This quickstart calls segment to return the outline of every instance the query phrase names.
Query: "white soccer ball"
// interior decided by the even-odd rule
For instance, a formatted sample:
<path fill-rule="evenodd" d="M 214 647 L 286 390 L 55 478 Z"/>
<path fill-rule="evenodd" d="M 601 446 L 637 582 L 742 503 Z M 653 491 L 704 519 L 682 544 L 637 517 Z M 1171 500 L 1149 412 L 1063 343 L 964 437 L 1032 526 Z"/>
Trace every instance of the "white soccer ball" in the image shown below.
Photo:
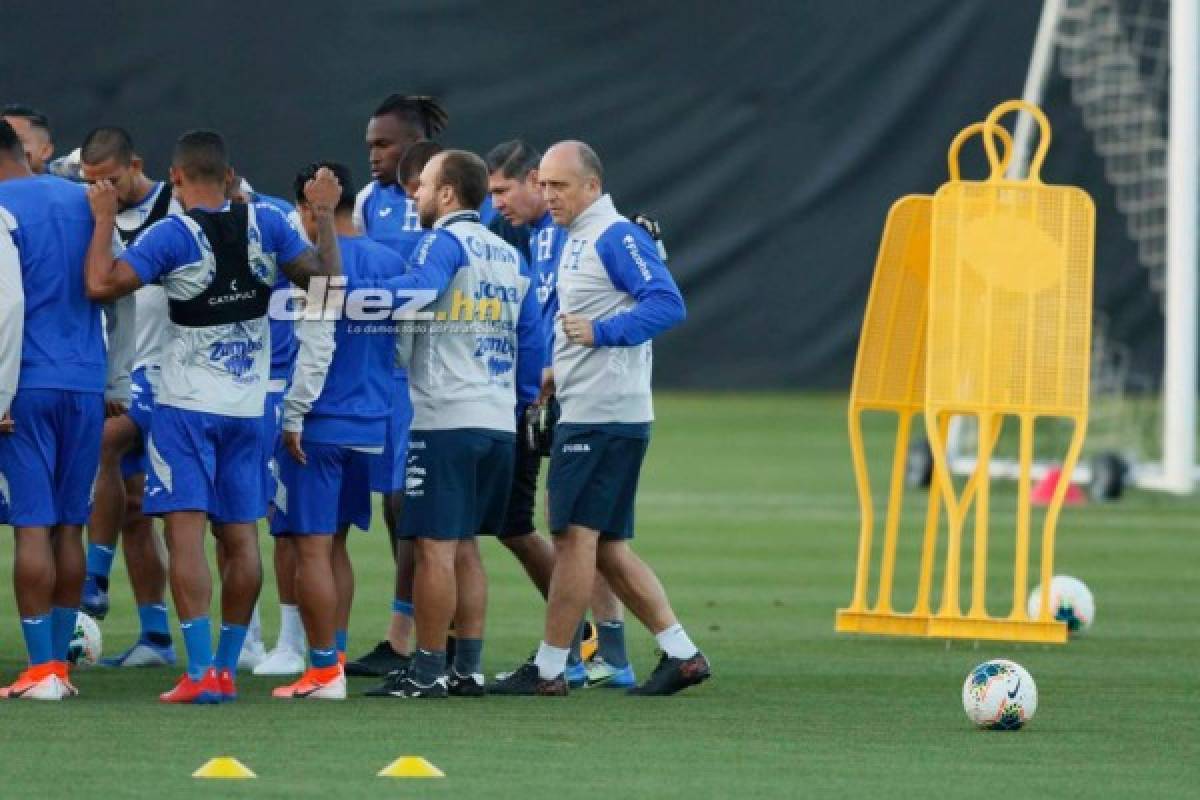
<path fill-rule="evenodd" d="M 1069 632 L 1073 634 L 1083 633 L 1091 626 L 1094 619 L 1095 605 L 1092 593 L 1082 581 L 1074 577 L 1065 575 L 1057 575 L 1052 578 L 1050 586 L 1050 603 L 1054 618 L 1067 623 Z M 1030 619 L 1037 619 L 1041 610 L 1041 585 L 1030 593 L 1027 604 L 1027 612 Z"/>
<path fill-rule="evenodd" d="M 981 728 L 992 730 L 1017 730 L 1033 718 L 1037 707 L 1037 689 L 1031 675 L 1022 667 L 1014 662 L 1002 659 L 994 659 L 976 666 L 967 677 L 962 690 L 963 707 L 971 722 Z"/>
<path fill-rule="evenodd" d="M 99 626 L 93 618 L 82 612 L 78 612 L 76 620 L 76 626 L 68 650 L 68 661 L 72 664 L 78 666 L 92 666 L 98 663 L 102 654 L 102 636 Z"/>

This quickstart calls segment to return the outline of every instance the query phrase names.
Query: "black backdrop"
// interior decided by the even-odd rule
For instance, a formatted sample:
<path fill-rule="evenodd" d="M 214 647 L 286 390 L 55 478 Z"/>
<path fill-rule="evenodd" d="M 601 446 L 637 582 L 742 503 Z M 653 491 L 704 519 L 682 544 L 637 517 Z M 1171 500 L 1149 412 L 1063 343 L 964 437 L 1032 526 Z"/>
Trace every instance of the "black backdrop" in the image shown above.
<path fill-rule="evenodd" d="M 481 151 L 518 134 L 540 146 L 567 137 L 589 140 L 606 162 L 608 188 L 624 211 L 650 210 L 663 221 L 672 268 L 689 304 L 689 321 L 662 339 L 655 361 L 658 384 L 706 388 L 846 387 L 881 225 L 889 204 L 903 193 L 931 193 L 944 178 L 945 149 L 954 133 L 1002 100 L 1020 94 L 1041 0 L 835 0 L 579 3 L 466 0 L 231 2 L 51 2 L 5 4 L 0 13 L 0 102 L 28 101 L 51 114 L 60 152 L 72 148 L 93 124 L 122 124 L 132 131 L 154 175 L 163 175 L 173 137 L 189 127 L 214 127 L 228 136 L 236 165 L 261 190 L 286 195 L 295 169 L 314 158 L 344 159 L 365 180 L 364 124 L 372 107 L 392 90 L 441 95 L 452 116 L 445 142 Z M 1056 130 L 1046 180 L 1085 184 L 1097 199 L 1099 228 L 1097 304 L 1146 369 L 1154 369 L 1161 338 L 1158 312 L 1060 79 L 1045 103 Z M 983 158 L 971 152 L 964 169 L 980 175 Z"/>

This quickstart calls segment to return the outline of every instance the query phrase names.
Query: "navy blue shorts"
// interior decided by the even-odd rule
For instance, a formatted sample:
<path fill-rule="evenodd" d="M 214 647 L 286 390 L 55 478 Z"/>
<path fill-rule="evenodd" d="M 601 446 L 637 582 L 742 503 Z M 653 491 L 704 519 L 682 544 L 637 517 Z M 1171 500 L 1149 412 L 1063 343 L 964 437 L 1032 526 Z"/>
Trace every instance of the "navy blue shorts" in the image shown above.
<path fill-rule="evenodd" d="M 151 434 L 147 444 L 148 469 L 143 507 L 146 515 L 160 515 L 175 511 L 204 511 L 216 523 L 251 523 L 266 516 L 267 506 L 263 476 L 263 423 L 260 417 L 233 417 L 158 405 L 154 411 Z"/>
<path fill-rule="evenodd" d="M 498 538 L 508 538 L 526 535 L 536 531 L 535 515 L 537 484 L 541 463 L 541 455 L 529 447 L 525 436 L 518 434 L 514 447 L 514 467 L 504 524 L 497 534 Z"/>
<path fill-rule="evenodd" d="M 640 471 L 649 442 L 649 425 L 592 425 L 560 423 L 556 426 L 547 482 L 551 533 L 563 533 L 570 524 L 597 530 L 604 539 L 632 539 L 634 534 L 634 507 Z"/>
<path fill-rule="evenodd" d="M 370 529 L 372 506 L 368 475 L 370 455 L 344 446 L 301 441 L 308 464 L 300 464 L 282 447 L 276 455 L 279 473 L 279 487 L 275 496 L 276 510 L 272 518 L 271 535 L 331 535 L 352 524 L 365 531 Z"/>
<path fill-rule="evenodd" d="M 98 469 L 105 408 L 103 394 L 53 389 L 24 389 L 17 392 L 9 410 L 16 426 L 11 434 L 0 434 L 0 506 L 7 506 L 7 524 L 19 527 L 31 527 L 86 524 L 90 515 L 92 491 Z"/>
<path fill-rule="evenodd" d="M 388 495 L 405 490 L 405 465 L 411 425 L 413 418 L 413 409 L 410 396 L 408 379 L 406 371 L 396 376 L 393 403 L 393 412 L 388 421 L 384 449 L 381 454 L 370 456 L 370 490 Z"/>
<path fill-rule="evenodd" d="M 404 538 L 423 538 L 443 540 L 457 540 L 500 531 L 505 519 L 505 511 L 511 486 L 515 435 L 511 433 L 481 429 L 456 429 L 429 431 L 413 431 L 410 438 L 406 469 L 405 507 L 400 522 L 400 536 Z"/>
<path fill-rule="evenodd" d="M 126 414 L 138 429 L 140 441 L 137 445 L 122 456 L 121 465 L 122 478 L 126 479 L 145 472 L 145 442 L 150 433 L 154 402 L 153 389 L 147 378 L 145 367 L 139 367 L 131 373 L 131 400 Z"/>

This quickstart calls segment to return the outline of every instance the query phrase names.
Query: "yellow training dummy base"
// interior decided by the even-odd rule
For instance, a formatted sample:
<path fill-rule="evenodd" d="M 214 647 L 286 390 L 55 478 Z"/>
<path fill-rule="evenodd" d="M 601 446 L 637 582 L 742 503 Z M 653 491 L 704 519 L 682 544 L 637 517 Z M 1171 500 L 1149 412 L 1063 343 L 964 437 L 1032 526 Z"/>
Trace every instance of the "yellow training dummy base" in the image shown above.
<path fill-rule="evenodd" d="M 195 778 L 240 779 L 254 778 L 258 776 L 234 757 L 217 757 L 209 760 L 191 775 Z"/>
<path fill-rule="evenodd" d="M 379 777 L 409 778 L 414 777 L 445 777 L 444 773 L 424 758 L 419 756 L 402 756 L 393 761 L 378 773 Z"/>

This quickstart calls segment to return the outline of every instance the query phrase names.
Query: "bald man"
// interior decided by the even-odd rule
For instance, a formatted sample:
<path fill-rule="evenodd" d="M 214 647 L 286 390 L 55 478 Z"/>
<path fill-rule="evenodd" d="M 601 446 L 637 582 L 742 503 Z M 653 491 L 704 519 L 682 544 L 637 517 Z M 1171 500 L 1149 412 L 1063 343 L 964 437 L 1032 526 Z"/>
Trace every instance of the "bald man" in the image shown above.
<path fill-rule="evenodd" d="M 551 147 L 541 161 L 538 180 L 553 222 L 565 228 L 567 237 L 558 266 L 559 313 L 554 330 L 552 368 L 543 394 L 556 393 L 562 412 L 555 431 L 548 477 L 550 529 L 555 538 L 556 558 L 549 591 L 545 635 L 533 660 L 490 688 L 496 694 L 566 695 L 570 689 L 564 675 L 571 639 L 588 604 L 598 569 L 628 609 L 654 634 L 663 654 L 650 679 L 628 691 L 640 695 L 669 695 L 708 679 L 711 667 L 679 623 L 657 575 L 631 550 L 636 489 L 653 419 L 651 392 L 651 339 L 682 322 L 686 312 L 681 296 L 650 234 L 618 213 L 610 196 L 603 193 L 603 167 L 596 153 L 583 142 L 565 141 Z"/>

